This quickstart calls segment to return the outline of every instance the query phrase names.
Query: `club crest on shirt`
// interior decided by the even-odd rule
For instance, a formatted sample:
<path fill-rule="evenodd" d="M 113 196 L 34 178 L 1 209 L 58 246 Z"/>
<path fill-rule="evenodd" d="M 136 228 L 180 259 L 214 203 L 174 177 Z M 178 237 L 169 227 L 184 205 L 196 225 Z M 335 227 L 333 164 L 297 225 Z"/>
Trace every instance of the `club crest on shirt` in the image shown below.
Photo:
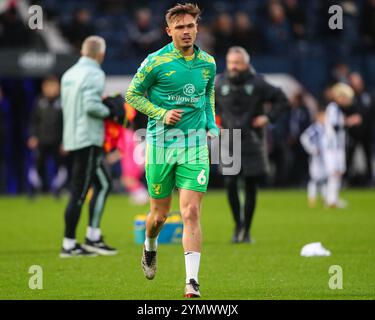
<path fill-rule="evenodd" d="M 230 92 L 230 86 L 228 85 L 223 85 L 221 88 L 221 95 L 225 96 L 229 94 Z"/>
<path fill-rule="evenodd" d="M 252 95 L 253 89 L 254 91 L 254 86 L 252 85 L 245 85 L 244 88 L 247 95 Z"/>
<path fill-rule="evenodd" d="M 210 70 L 205 68 L 205 69 L 202 70 L 202 76 L 204 80 L 205 80 L 209 79 L 210 75 Z"/>
<path fill-rule="evenodd" d="M 152 187 L 154 194 L 159 195 L 161 194 L 162 190 L 162 184 L 152 184 Z"/>

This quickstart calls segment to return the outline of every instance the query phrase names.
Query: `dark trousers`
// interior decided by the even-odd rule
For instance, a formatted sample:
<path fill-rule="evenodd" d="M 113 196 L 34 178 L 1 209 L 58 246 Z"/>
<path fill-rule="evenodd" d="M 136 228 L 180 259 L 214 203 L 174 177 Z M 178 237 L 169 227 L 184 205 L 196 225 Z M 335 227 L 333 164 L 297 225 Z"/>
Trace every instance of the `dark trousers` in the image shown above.
<path fill-rule="evenodd" d="M 104 166 L 103 159 L 103 153 L 102 148 L 92 146 L 72 152 L 72 158 L 71 195 L 65 213 L 65 238 L 75 239 L 76 235 L 76 230 L 86 196 L 90 188 L 93 187 L 93 194 L 89 206 L 89 226 L 95 228 L 99 228 L 102 215 L 107 197 L 111 189 L 111 180 Z"/>
<path fill-rule="evenodd" d="M 365 178 L 365 183 L 371 182 L 373 173 L 372 170 L 372 143 L 371 139 L 367 138 L 357 139 L 350 137 L 349 136 L 349 140 L 347 150 L 347 172 L 349 173 L 351 167 L 353 163 L 354 153 L 356 149 L 357 146 L 362 146 L 365 156 L 366 169 Z"/>
<path fill-rule="evenodd" d="M 49 188 L 48 183 L 48 179 L 46 170 L 47 166 L 47 161 L 50 156 L 53 160 L 58 170 L 64 163 L 64 158 L 61 154 L 60 149 L 60 144 L 48 146 L 41 145 L 39 146 L 36 153 L 36 167 L 38 174 L 41 179 L 42 185 L 42 191 L 47 193 Z"/>
<path fill-rule="evenodd" d="M 7 185 L 6 187 L 7 182 L 6 179 L 7 179 L 5 161 L 5 157 L 3 154 L 0 145 L 0 194 L 5 193 Z"/>
<path fill-rule="evenodd" d="M 227 194 L 237 231 L 244 230 L 246 235 L 250 233 L 251 225 L 253 218 L 256 206 L 257 186 L 259 179 L 258 177 L 243 177 L 240 175 L 235 176 L 225 176 L 225 183 L 227 191 Z M 240 182 L 241 178 L 244 184 L 245 201 L 243 205 L 241 205 L 240 200 Z M 244 213 L 244 218 L 241 217 L 241 212 L 242 208 Z"/>

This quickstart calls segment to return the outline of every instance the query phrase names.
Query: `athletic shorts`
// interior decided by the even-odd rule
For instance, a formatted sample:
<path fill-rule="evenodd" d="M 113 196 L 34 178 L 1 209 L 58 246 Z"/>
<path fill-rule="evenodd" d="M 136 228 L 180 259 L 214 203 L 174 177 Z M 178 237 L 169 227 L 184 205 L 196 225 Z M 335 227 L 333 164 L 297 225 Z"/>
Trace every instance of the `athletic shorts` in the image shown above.
<path fill-rule="evenodd" d="M 209 177 L 209 155 L 207 145 L 195 147 L 189 147 L 181 148 L 173 147 L 165 148 L 149 144 L 147 143 L 145 169 L 148 188 L 149 193 L 152 198 L 159 199 L 165 198 L 171 195 L 175 187 L 204 193 L 207 189 Z"/>

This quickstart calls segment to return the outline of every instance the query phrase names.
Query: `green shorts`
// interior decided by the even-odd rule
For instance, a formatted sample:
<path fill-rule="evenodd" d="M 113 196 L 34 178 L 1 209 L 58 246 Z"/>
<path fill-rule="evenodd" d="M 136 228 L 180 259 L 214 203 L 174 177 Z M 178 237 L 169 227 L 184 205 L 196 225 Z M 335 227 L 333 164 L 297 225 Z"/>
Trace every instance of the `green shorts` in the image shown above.
<path fill-rule="evenodd" d="M 207 145 L 195 147 L 178 148 L 174 147 L 165 148 L 147 144 L 145 168 L 149 194 L 152 198 L 159 199 L 165 198 L 171 195 L 175 186 L 180 189 L 186 189 L 204 193 L 207 189 L 209 177 L 209 157 Z"/>

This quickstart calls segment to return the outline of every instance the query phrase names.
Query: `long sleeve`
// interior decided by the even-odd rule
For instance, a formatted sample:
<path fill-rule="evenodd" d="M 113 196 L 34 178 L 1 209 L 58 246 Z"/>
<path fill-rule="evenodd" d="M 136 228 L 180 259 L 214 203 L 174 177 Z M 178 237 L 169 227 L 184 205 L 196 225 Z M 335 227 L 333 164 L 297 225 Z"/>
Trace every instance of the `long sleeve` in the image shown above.
<path fill-rule="evenodd" d="M 267 114 L 271 122 L 275 122 L 280 116 L 286 112 L 289 107 L 288 99 L 287 98 L 281 89 L 273 86 L 264 81 L 264 85 L 263 87 L 265 95 L 265 97 L 264 102 L 268 102 L 272 104 L 272 108 L 271 109 Z"/>
<path fill-rule="evenodd" d="M 102 94 L 103 94 L 105 78 L 104 73 L 99 73 L 99 72 L 89 76 L 86 83 L 84 87 L 83 96 L 83 104 L 85 111 L 92 117 L 103 119 L 109 116 L 110 112 L 108 108 L 102 103 Z"/>
<path fill-rule="evenodd" d="M 207 121 L 207 129 L 215 136 L 219 136 L 219 129 L 216 124 L 215 117 L 215 83 L 216 69 L 216 65 L 214 64 L 213 63 L 209 80 L 206 89 L 206 103 L 205 110 Z"/>
<path fill-rule="evenodd" d="M 147 58 L 142 64 L 135 75 L 130 84 L 126 94 L 126 102 L 135 109 L 153 119 L 158 120 L 164 120 L 166 114 L 168 110 L 160 107 L 156 105 L 151 102 L 144 96 L 148 89 L 153 85 L 155 81 L 155 77 L 154 70 L 150 64 L 149 58 Z"/>
<path fill-rule="evenodd" d="M 38 99 L 38 101 L 34 106 L 31 116 L 30 131 L 30 136 L 32 136 L 36 137 L 38 133 L 39 117 L 39 104 L 38 106 L 39 101 Z"/>
<path fill-rule="evenodd" d="M 300 137 L 300 141 L 303 147 L 307 153 L 311 155 L 315 155 L 318 154 L 319 150 L 319 149 L 315 142 L 314 144 L 314 139 L 316 142 L 316 136 L 317 134 L 315 130 L 314 131 L 312 126 L 310 126 L 304 131 Z"/>

